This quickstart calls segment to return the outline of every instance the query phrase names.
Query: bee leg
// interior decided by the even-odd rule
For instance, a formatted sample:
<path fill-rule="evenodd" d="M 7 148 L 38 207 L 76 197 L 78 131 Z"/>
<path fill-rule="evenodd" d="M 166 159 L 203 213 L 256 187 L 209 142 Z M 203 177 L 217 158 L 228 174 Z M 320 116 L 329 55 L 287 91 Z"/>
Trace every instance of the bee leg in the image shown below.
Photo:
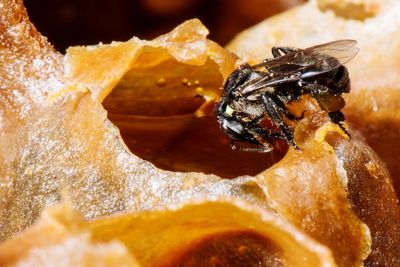
<path fill-rule="evenodd" d="M 260 115 L 262 116 L 257 117 L 246 124 L 246 127 L 254 127 L 260 123 L 264 117 L 264 115 Z"/>
<path fill-rule="evenodd" d="M 279 111 L 282 109 L 274 100 L 274 97 L 270 95 L 272 94 L 267 93 L 263 93 L 261 97 L 266 110 L 267 115 L 271 118 L 272 121 L 277 124 L 285 137 L 286 141 L 295 148 L 299 149 L 294 140 L 293 134 L 286 123 L 284 122 L 282 117 Z"/>
<path fill-rule="evenodd" d="M 248 131 L 251 135 L 253 138 L 252 143 L 256 144 L 266 149 L 273 149 L 274 140 L 272 138 L 271 132 L 257 124 L 258 125 L 252 125 L 248 127 Z"/>
<path fill-rule="evenodd" d="M 340 111 L 332 111 L 334 112 L 329 112 L 328 115 L 331 121 L 336 124 L 345 132 L 348 137 L 351 137 L 349 133 L 345 127 L 344 126 L 345 118 L 342 112 Z"/>
<path fill-rule="evenodd" d="M 275 95 L 271 94 L 269 94 L 269 96 L 276 104 L 279 109 L 280 112 L 284 113 L 287 118 L 293 121 L 294 120 L 301 120 L 304 116 L 304 110 L 301 115 L 302 116 L 297 116 L 289 112 L 285 105 L 281 99 Z"/>
<path fill-rule="evenodd" d="M 266 141 L 270 144 L 273 144 L 274 142 L 273 138 L 286 140 L 285 139 L 285 136 L 281 135 L 283 134 L 279 132 L 271 132 L 262 127 L 258 126 L 254 127 L 250 130 L 252 131 L 254 136 L 261 136 L 262 138 L 262 140 L 268 140 Z M 258 142 L 261 143 L 263 142 Z"/>
<path fill-rule="evenodd" d="M 345 103 L 343 98 L 338 94 L 331 91 L 328 87 L 320 85 L 311 84 L 303 88 L 310 92 L 312 96 L 316 99 L 321 109 L 327 112 L 329 117 L 332 122 L 336 124 L 350 137 L 350 135 L 344 126 L 345 118 L 343 114 L 340 110 L 344 107 Z"/>
<path fill-rule="evenodd" d="M 280 132 L 272 132 L 259 125 L 260 121 L 266 116 L 263 114 L 246 124 L 245 128 L 247 128 L 249 133 L 254 137 L 253 138 L 252 142 L 260 145 L 264 145 L 263 144 L 265 140 L 270 144 L 274 145 L 274 139 L 277 139 L 286 140 L 285 136 Z"/>
<path fill-rule="evenodd" d="M 290 47 L 274 47 L 276 46 L 272 47 L 271 51 L 275 59 L 276 58 L 285 55 L 291 52 L 294 52 L 299 50 L 301 49 L 298 49 Z"/>

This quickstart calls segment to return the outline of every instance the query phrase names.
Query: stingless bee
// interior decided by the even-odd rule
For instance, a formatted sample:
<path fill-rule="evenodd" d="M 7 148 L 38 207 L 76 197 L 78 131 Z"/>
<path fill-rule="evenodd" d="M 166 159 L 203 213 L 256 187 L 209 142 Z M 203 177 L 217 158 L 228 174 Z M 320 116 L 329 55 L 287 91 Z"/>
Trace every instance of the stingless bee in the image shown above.
<path fill-rule="evenodd" d="M 321 109 L 327 112 L 331 121 L 336 124 L 348 134 L 344 126 L 344 116 L 340 110 L 344 107 L 344 100 L 340 94 L 350 92 L 350 81 L 348 71 L 343 65 L 353 58 L 359 50 L 356 46 L 356 40 L 339 40 L 303 49 L 299 49 L 287 47 L 272 47 L 272 53 L 273 57 L 255 65 L 243 64 L 228 77 L 223 88 L 223 95 L 216 108 L 217 119 L 221 128 L 230 139 L 232 149 L 244 151 L 269 152 L 273 150 L 275 141 L 281 139 L 297 149 L 299 149 L 293 138 L 293 131 L 284 120 L 294 121 L 302 118 L 290 113 L 286 105 L 291 102 L 300 100 L 301 96 L 308 94 L 315 98 Z M 266 116 L 278 128 L 274 130 L 261 126 L 261 122 Z M 251 147 L 238 147 L 234 144 L 238 141 L 256 145 Z"/>

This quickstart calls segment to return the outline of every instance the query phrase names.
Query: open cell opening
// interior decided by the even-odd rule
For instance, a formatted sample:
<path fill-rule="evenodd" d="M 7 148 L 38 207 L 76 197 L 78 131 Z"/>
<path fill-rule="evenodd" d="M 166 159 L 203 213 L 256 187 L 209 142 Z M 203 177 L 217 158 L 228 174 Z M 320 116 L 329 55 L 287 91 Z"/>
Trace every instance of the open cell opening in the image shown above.
<path fill-rule="evenodd" d="M 283 253 L 282 249 L 278 247 L 270 240 L 254 232 L 246 231 L 229 231 L 231 232 L 220 233 L 208 236 L 191 245 L 184 251 L 178 253 L 176 259 L 166 263 L 163 267 L 176 266 L 261 266 L 280 267 L 284 266 L 283 261 Z"/>
<path fill-rule="evenodd" d="M 166 54 L 162 55 L 158 53 L 142 53 L 135 63 L 106 98 L 102 104 L 108 112 L 108 117 L 119 129 L 125 143 L 132 153 L 164 170 L 188 172 L 201 172 L 209 174 L 215 174 L 225 178 L 231 178 L 243 175 L 255 175 L 261 172 L 282 158 L 286 151 L 274 151 L 268 154 L 234 151 L 230 148 L 229 140 L 221 131 L 215 117 L 214 110 L 215 102 L 222 91 L 223 78 L 217 64 L 209 59 L 203 66 L 195 66 L 183 64 Z"/>

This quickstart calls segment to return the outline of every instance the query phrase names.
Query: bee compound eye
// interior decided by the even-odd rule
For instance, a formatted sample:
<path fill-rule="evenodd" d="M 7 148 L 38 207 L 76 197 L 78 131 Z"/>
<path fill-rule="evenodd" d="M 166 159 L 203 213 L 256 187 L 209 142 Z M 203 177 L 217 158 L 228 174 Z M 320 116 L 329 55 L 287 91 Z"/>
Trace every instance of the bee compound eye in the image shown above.
<path fill-rule="evenodd" d="M 238 122 L 231 119 L 225 118 L 224 118 L 221 123 L 221 127 L 229 138 L 234 140 L 238 140 L 242 139 L 242 137 L 244 129 L 242 125 Z"/>

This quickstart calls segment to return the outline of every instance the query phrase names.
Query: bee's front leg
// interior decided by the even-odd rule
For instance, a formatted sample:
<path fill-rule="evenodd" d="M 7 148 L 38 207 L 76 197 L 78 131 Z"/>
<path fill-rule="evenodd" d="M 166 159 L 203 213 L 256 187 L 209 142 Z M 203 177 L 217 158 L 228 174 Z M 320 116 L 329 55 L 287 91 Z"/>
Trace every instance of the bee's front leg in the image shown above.
<path fill-rule="evenodd" d="M 281 115 L 280 109 L 281 110 L 282 108 L 275 101 L 276 97 L 270 94 L 270 93 L 264 93 L 261 97 L 267 114 L 274 123 L 277 124 L 285 137 L 286 141 L 295 148 L 299 149 L 294 140 L 293 134 L 289 127 L 284 121 Z"/>

